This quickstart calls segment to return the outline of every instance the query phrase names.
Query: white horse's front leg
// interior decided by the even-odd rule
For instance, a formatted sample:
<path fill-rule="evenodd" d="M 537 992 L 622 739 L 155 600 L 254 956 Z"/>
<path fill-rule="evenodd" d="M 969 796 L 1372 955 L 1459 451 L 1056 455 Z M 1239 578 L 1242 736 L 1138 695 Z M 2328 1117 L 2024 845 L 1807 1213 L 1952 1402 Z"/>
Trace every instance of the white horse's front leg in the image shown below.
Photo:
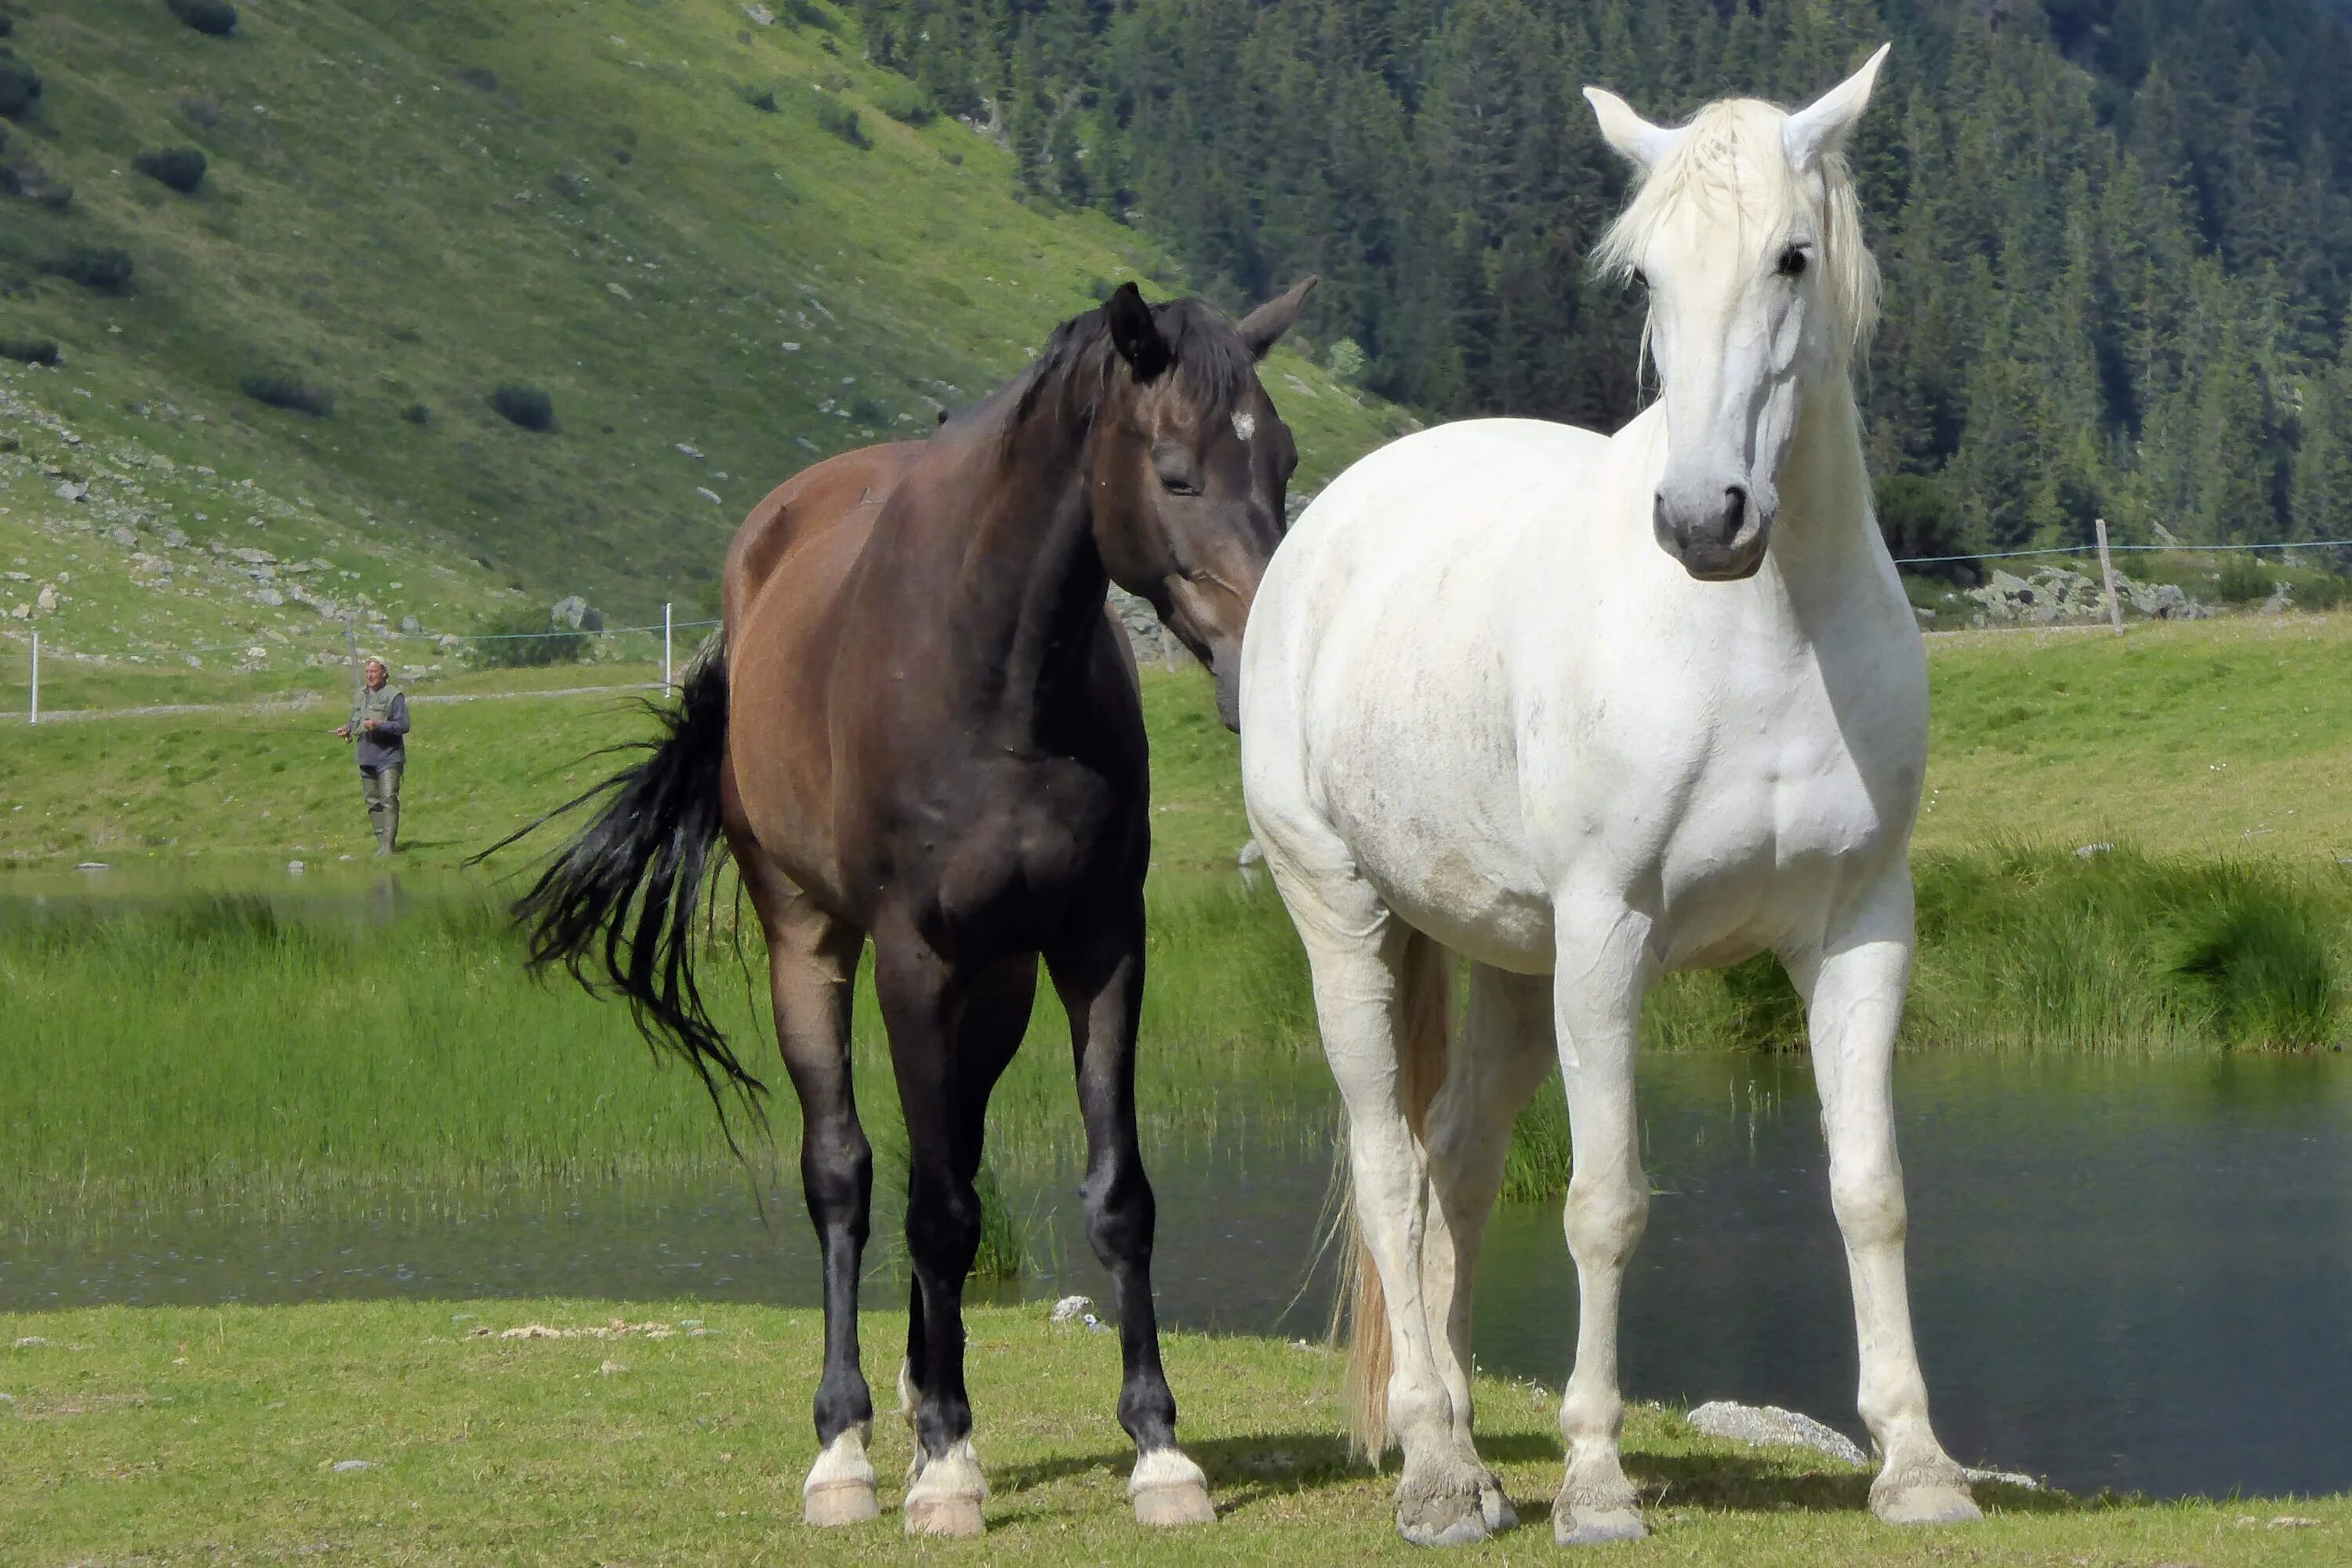
<path fill-rule="evenodd" d="M 1633 1062 L 1641 1000 L 1648 980 L 1645 923 L 1627 913 L 1589 942 L 1572 942 L 1563 923 L 1554 996 L 1559 1047 L 1570 1119 L 1573 1163 L 1564 1226 L 1580 1282 L 1577 1353 L 1560 1413 L 1568 1468 L 1553 1512 L 1555 1539 L 1562 1545 L 1597 1543 L 1644 1536 L 1636 1491 L 1623 1472 L 1619 1448 L 1623 1412 L 1618 1369 L 1618 1335 L 1622 1274 L 1645 1225 L 1649 1194 L 1639 1156 L 1633 1089 Z"/>
<path fill-rule="evenodd" d="M 1815 957 L 1799 957 L 1789 968 L 1808 998 L 1810 1031 L 1828 1152 L 1833 1209 L 1845 1243 L 1855 1306 L 1860 1353 L 1859 1409 L 1885 1459 L 1871 1492 L 1871 1507 L 1881 1519 L 1898 1523 L 1954 1523 L 1980 1518 L 1961 1469 L 1946 1453 L 1932 1433 L 1909 1313 L 1904 1252 L 1907 1221 L 1894 1119 L 1890 1069 L 1912 954 L 1912 898 L 1907 870 L 1897 870 L 1864 912 Z"/>

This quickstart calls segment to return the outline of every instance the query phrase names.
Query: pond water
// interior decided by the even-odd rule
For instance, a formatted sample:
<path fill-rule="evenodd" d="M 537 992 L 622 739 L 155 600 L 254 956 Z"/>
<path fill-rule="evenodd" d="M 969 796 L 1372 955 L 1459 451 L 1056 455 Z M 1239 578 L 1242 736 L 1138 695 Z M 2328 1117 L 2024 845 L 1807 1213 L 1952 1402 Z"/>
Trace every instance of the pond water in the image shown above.
<path fill-rule="evenodd" d="M 1938 1432 L 1962 1461 L 2029 1470 L 2075 1491 L 2322 1493 L 2352 1488 L 2352 1058 L 2100 1064 L 1910 1056 L 1898 1076 L 1916 1320 Z M 549 1293 L 815 1303 L 813 1250 L 795 1196 L 771 1201 L 764 1228 L 741 1182 L 680 1189 L 617 1186 L 456 1211 L 383 1212 L 290 1225 L 196 1213 L 152 1217 L 86 1238 L 0 1247 L 0 1311 L 105 1303 L 269 1302 L 390 1295 L 447 1298 Z M 1780 1403 L 1859 1436 L 1853 1321 L 1809 1070 L 1801 1060 L 1654 1057 L 1643 1067 L 1643 1150 L 1657 1195 L 1626 1292 L 1625 1384 L 1634 1397 Z M 1318 1102 L 1153 1153 L 1161 1218 L 1157 1279 L 1166 1320 L 1192 1328 L 1315 1336 L 1328 1320 L 1330 1282 L 1313 1245 L 1329 1193 L 1330 1107 Z M 1556 1205 L 1507 1206 L 1496 1217 L 1479 1275 L 1476 1349 L 1485 1368 L 1560 1384 L 1575 1331 L 1574 1289 Z M 1010 1295 L 1108 1294 L 1078 1225 L 1073 1171 L 1008 1187 L 1013 1208 L 1032 1217 L 1039 1270 Z M 868 1301 L 900 1300 L 886 1247 Z"/>

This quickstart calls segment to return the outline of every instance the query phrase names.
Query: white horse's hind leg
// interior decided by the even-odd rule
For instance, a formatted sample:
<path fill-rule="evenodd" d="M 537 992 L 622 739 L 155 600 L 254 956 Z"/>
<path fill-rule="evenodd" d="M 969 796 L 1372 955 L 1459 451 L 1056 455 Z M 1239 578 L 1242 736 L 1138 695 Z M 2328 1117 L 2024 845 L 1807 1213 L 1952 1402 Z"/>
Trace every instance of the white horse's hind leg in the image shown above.
<path fill-rule="evenodd" d="M 1829 1155 L 1833 1208 L 1845 1242 L 1855 1305 L 1860 1353 L 1859 1409 L 1885 1458 L 1870 1494 L 1873 1511 L 1890 1522 L 1927 1524 L 1967 1521 L 1980 1517 L 1959 1468 L 1933 1436 L 1909 1315 L 1904 1254 L 1907 1221 L 1893 1113 L 1891 1064 L 1910 960 L 1912 921 L 1908 874 L 1900 872 L 1877 902 L 1876 919 L 1843 934 L 1824 955 L 1794 962 L 1790 970 L 1809 996 L 1810 1032 Z"/>
<path fill-rule="evenodd" d="M 1344 848 L 1301 819 L 1270 834 L 1260 822 L 1261 841 L 1307 952 L 1321 1037 L 1348 1114 L 1349 1160 L 1358 1226 L 1381 1283 L 1391 1367 L 1386 1385 L 1385 1428 L 1404 1452 L 1397 1496 L 1398 1531 L 1415 1544 L 1453 1544 L 1481 1539 L 1489 1532 L 1480 1495 L 1487 1472 L 1456 1450 L 1452 1399 L 1438 1369 L 1432 1328 L 1443 1331 L 1423 1295 L 1423 1258 L 1426 1228 L 1444 1222 L 1433 1204 L 1423 1147 L 1412 1126 L 1410 981 L 1443 983 L 1450 959 L 1393 917 L 1374 891 L 1353 874 Z"/>
<path fill-rule="evenodd" d="M 1472 965 L 1465 1028 L 1452 1053 L 1447 1078 L 1429 1113 L 1424 1141 L 1436 1211 L 1423 1240 L 1423 1290 L 1431 1321 L 1444 1324 L 1444 1335 L 1433 1342 L 1437 1367 L 1453 1406 L 1454 1441 L 1461 1457 L 1484 1474 L 1479 1498 L 1488 1529 L 1511 1529 L 1517 1521 L 1500 1483 L 1477 1457 L 1474 1439 L 1471 1371 L 1472 1284 L 1485 1230 L 1496 1198 L 1516 1114 L 1552 1068 L 1549 978 L 1508 973 L 1482 965 Z"/>
<path fill-rule="evenodd" d="M 1560 1412 L 1568 1467 L 1553 1512 L 1554 1536 L 1561 1545 L 1591 1544 L 1644 1536 L 1636 1491 L 1623 1472 L 1619 1448 L 1623 1410 L 1618 1367 L 1618 1331 L 1623 1272 L 1645 1224 L 1649 1195 L 1639 1156 L 1633 1089 L 1633 1064 L 1641 999 L 1648 980 L 1645 923 L 1626 912 L 1612 921 L 1586 921 L 1590 942 L 1576 942 L 1563 920 L 1554 994 L 1559 1047 L 1570 1121 L 1572 1171 L 1565 1217 L 1567 1239 L 1579 1276 L 1580 1305 L 1576 1358 Z"/>

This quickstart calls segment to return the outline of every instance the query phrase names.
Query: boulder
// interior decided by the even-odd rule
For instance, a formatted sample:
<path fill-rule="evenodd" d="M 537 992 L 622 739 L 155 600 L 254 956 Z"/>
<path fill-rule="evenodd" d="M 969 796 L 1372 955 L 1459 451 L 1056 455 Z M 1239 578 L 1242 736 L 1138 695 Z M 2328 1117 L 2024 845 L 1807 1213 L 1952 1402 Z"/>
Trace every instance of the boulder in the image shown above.
<path fill-rule="evenodd" d="M 1755 1447 L 1788 1446 L 1810 1448 L 1845 1464 L 1861 1466 L 1868 1464 L 1868 1456 L 1848 1437 L 1810 1416 L 1777 1406 L 1756 1406 L 1717 1400 L 1693 1408 L 1686 1419 L 1695 1429 L 1714 1436 Z"/>
<path fill-rule="evenodd" d="M 579 631 L 589 610 L 588 603 L 580 595 L 571 595 L 556 602 L 551 607 L 550 613 L 551 626 L 567 630 Z"/>

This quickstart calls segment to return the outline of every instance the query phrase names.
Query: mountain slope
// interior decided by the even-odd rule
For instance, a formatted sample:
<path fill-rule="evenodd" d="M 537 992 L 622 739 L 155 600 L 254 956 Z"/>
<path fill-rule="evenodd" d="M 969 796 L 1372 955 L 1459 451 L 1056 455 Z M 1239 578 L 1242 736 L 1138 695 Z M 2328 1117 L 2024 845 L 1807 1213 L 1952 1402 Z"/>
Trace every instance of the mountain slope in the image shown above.
<path fill-rule="evenodd" d="M 959 122 L 929 115 L 908 82 L 863 64 L 853 27 L 809 2 L 778 21 L 762 5 L 502 0 L 252 0 L 226 38 L 184 26 L 160 0 L 79 0 L 18 16 L 11 44 L 44 89 L 4 150 L 26 189 L 73 187 L 66 205 L 0 196 L 0 342 L 59 342 L 63 369 L 18 373 L 8 385 L 99 447 L 157 452 L 261 487 L 310 522 L 244 524 L 229 545 L 337 562 L 388 617 L 463 631 L 511 589 L 544 602 L 573 591 L 631 621 L 705 596 L 735 521 L 764 489 L 822 453 L 910 432 L 1016 369 L 1054 324 L 1131 275 L 1158 293 L 1173 266 L 1109 218 L 1017 202 L 1008 153 Z M 131 551 L 52 494 L 73 456 L 20 413 L 0 543 L 32 583 L 70 570 L 56 542 L 74 537 L 89 573 L 128 584 Z M 1288 353 L 1267 374 L 1305 449 L 1301 483 L 1313 484 L 1402 425 L 1398 416 Z M 75 613 L 110 595 L 65 594 L 51 640 L 98 651 L 142 644 L 128 586 L 100 618 Z M 184 145 L 203 151 L 207 169 L 193 195 L 139 173 L 138 154 Z M 555 428 L 533 433 L 491 408 L 502 384 L 545 393 Z M 448 568 L 430 601 L 413 603 L 415 567 L 360 560 L 368 542 Z M 134 264 L 127 293 L 71 279 L 109 248 Z M 289 605 L 286 626 L 318 642 L 323 618 Z M 332 400 L 326 416 L 264 405 L 244 388 L 289 402 Z M 278 607 L 240 603 L 241 627 Z"/>

